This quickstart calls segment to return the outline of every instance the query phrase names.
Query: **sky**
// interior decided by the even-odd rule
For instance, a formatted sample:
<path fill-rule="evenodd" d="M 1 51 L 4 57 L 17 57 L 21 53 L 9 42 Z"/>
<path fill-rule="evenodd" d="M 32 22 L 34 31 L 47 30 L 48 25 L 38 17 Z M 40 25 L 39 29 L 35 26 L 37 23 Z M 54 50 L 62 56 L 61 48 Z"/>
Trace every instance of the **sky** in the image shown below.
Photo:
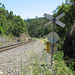
<path fill-rule="evenodd" d="M 47 13 L 52 15 L 53 14 L 52 11 L 56 9 L 56 7 L 62 4 L 62 2 L 65 3 L 65 0 L 0 0 L 1 3 L 5 5 L 6 9 L 10 12 L 10 11 L 14 11 L 13 12 L 14 15 L 18 15 L 22 16 L 20 17 L 24 19 L 35 18 L 36 16 L 39 17 L 43 17 L 44 13 Z"/>

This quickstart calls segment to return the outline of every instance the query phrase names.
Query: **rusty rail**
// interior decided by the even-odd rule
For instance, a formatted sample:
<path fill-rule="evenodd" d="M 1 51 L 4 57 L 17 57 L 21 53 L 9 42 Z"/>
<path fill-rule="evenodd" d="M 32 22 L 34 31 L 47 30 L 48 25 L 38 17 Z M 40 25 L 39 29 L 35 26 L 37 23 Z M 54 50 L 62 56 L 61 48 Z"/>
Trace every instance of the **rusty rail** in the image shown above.
<path fill-rule="evenodd" d="M 16 44 L 13 44 L 8 46 L 0 47 L 0 52 L 1 52 L 12 49 L 18 47 L 28 44 L 37 40 L 32 40 L 30 41 L 24 42 Z"/>

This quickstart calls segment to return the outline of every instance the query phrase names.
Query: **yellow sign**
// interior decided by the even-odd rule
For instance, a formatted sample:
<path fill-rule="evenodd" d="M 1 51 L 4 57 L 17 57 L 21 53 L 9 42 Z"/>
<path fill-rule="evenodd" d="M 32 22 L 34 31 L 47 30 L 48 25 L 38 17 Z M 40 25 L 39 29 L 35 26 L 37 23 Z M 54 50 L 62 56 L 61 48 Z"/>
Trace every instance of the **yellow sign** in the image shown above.
<path fill-rule="evenodd" d="M 49 42 L 47 42 L 47 53 L 52 54 L 52 44 Z M 58 49 L 58 45 L 59 44 L 55 43 L 53 49 L 53 54 L 57 54 Z"/>
<path fill-rule="evenodd" d="M 49 42 L 47 42 L 47 53 L 49 53 Z"/>

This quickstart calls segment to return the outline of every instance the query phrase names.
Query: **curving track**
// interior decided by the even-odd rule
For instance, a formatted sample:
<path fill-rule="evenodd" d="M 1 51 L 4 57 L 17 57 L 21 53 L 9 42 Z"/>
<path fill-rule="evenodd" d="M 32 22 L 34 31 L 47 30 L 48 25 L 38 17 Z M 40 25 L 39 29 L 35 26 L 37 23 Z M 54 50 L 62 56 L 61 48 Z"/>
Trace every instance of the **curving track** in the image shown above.
<path fill-rule="evenodd" d="M 22 46 L 26 44 L 28 44 L 37 40 L 32 40 L 30 41 L 20 43 L 7 46 L 3 47 L 0 47 L 0 52 L 12 49 L 18 47 Z"/>

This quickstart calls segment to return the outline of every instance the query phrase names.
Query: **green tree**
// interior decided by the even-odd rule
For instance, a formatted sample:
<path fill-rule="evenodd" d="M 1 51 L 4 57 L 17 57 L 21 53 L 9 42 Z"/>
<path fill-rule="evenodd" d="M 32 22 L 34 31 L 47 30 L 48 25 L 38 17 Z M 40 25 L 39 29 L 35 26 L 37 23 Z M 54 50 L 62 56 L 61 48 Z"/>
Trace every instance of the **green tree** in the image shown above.
<path fill-rule="evenodd" d="M 28 31 L 31 37 L 32 36 L 37 37 L 45 35 L 44 34 L 44 22 L 43 18 L 39 18 L 37 17 L 34 19 L 32 19 L 26 23 L 27 25 Z"/>
<path fill-rule="evenodd" d="M 0 10 L 0 34 L 4 33 L 3 32 L 7 35 L 10 34 L 14 34 L 12 35 L 18 36 L 22 33 L 27 32 L 27 28 L 25 23 L 23 19 L 19 16 L 13 15 L 13 11 L 8 12 L 8 10 L 5 10 L 5 7 L 3 3 L 3 6 L 1 2 L 0 4 L 1 5 Z"/>
<path fill-rule="evenodd" d="M 4 31 L 2 26 L 0 24 L 0 34 L 4 35 Z"/>
<path fill-rule="evenodd" d="M 11 10 L 9 14 L 8 11 L 6 11 L 8 16 L 6 17 L 11 20 L 13 19 L 13 12 Z"/>
<path fill-rule="evenodd" d="M 5 10 L 5 5 L 3 3 L 2 8 L 4 8 Z"/>
<path fill-rule="evenodd" d="M 0 3 L 1 6 L 3 4 L 1 3 Z"/>

